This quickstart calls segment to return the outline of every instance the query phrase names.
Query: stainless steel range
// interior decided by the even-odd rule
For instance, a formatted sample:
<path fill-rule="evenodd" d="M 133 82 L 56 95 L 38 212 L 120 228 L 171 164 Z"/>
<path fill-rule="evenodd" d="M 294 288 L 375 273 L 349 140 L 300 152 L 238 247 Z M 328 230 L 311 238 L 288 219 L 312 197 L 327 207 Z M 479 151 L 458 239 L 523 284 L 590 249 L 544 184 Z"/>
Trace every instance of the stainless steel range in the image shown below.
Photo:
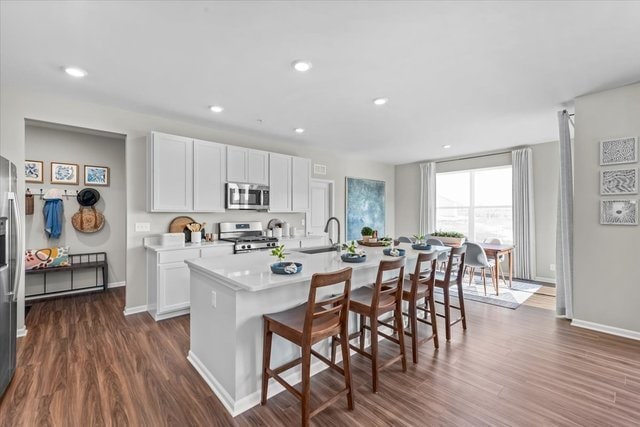
<path fill-rule="evenodd" d="M 278 239 L 274 237 L 268 237 L 262 236 L 262 224 L 258 221 L 250 222 L 220 222 L 220 239 L 222 240 L 234 242 L 234 254 L 245 253 L 263 250 L 272 249 L 278 246 Z"/>

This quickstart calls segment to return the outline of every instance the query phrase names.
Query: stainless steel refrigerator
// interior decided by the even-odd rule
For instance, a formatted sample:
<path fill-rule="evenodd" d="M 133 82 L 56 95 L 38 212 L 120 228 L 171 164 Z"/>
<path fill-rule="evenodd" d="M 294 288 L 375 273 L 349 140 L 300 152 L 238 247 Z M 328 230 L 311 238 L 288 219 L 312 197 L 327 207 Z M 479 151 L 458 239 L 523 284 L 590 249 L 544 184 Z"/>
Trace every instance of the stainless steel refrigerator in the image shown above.
<path fill-rule="evenodd" d="M 2 396 L 12 379 L 16 364 L 16 343 L 17 325 L 16 320 L 17 294 L 23 257 L 19 252 L 21 227 L 20 223 L 21 219 L 16 197 L 17 183 L 16 166 L 3 157 L 0 157 L 0 396 Z"/>

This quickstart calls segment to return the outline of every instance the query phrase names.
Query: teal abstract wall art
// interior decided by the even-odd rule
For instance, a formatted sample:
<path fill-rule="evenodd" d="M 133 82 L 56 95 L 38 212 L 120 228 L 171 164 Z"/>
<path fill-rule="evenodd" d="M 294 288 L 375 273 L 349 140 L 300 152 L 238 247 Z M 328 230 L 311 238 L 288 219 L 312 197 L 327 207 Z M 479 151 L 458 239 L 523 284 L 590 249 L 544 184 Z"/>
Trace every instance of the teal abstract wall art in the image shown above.
<path fill-rule="evenodd" d="M 377 231 L 380 237 L 385 236 L 385 182 L 375 180 L 354 178 L 346 177 L 346 211 L 345 215 L 346 219 L 346 241 L 362 239 L 360 232 L 363 226 L 368 226 Z"/>

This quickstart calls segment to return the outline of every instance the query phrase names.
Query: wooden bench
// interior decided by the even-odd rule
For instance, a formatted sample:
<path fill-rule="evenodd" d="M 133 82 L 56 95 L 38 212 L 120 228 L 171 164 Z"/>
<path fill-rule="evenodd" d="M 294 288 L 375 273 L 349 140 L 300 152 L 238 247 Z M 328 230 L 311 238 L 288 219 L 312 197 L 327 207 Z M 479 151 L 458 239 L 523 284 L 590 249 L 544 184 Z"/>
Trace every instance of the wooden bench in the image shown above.
<path fill-rule="evenodd" d="M 25 275 L 32 275 L 39 274 L 43 275 L 44 287 L 42 293 L 25 295 L 25 300 L 30 300 L 42 297 L 46 295 L 50 295 L 68 293 L 74 293 L 79 291 L 96 290 L 100 290 L 104 291 L 107 287 L 108 281 L 108 265 L 106 252 L 94 252 L 96 253 L 69 254 L 69 266 L 56 267 L 30 270 L 25 271 Z M 47 274 L 50 273 L 64 272 L 69 270 L 71 288 L 63 290 L 47 291 Z M 79 288 L 74 288 L 74 271 L 84 269 L 89 269 L 94 267 L 96 277 L 95 286 L 86 286 Z M 99 270 L 101 270 L 102 276 L 102 285 L 99 284 Z"/>

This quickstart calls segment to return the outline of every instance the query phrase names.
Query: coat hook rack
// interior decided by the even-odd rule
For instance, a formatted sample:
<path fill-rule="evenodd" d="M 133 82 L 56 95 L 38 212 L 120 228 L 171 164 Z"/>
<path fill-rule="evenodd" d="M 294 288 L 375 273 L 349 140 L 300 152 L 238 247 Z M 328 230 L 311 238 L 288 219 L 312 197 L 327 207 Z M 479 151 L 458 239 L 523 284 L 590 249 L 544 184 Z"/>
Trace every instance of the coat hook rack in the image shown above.
<path fill-rule="evenodd" d="M 42 188 L 39 189 L 39 192 L 35 193 L 30 193 L 30 187 L 26 189 L 27 194 L 38 195 L 40 200 L 44 200 L 44 195 L 46 194 L 46 190 Z M 61 196 L 68 200 L 69 200 L 69 197 L 74 197 L 78 195 L 79 191 L 77 189 L 75 193 L 75 195 L 69 194 L 67 189 L 64 190 L 64 195 Z"/>

